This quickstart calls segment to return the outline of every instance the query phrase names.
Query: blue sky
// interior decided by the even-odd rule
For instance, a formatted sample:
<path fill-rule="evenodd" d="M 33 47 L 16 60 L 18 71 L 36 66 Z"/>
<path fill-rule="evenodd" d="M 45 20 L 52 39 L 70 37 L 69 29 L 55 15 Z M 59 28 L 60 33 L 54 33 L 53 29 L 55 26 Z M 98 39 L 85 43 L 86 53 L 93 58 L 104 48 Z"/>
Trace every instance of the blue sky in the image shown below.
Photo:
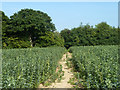
<path fill-rule="evenodd" d="M 72 29 L 70 28 L 78 27 L 82 21 L 83 25 L 86 24 L 92 25 L 94 26 L 99 23 L 103 21 L 108 23 L 109 25 L 117 27 L 118 25 L 118 3 L 116 2 L 3 2 L 2 5 L 2 12 L 3 10 L 8 17 L 9 17 L 20 10 L 26 8 L 30 8 L 35 10 L 39 10 L 44 12 L 48 14 L 52 19 L 52 22 L 55 24 L 57 31 L 60 31 L 64 29 L 65 28 Z"/>

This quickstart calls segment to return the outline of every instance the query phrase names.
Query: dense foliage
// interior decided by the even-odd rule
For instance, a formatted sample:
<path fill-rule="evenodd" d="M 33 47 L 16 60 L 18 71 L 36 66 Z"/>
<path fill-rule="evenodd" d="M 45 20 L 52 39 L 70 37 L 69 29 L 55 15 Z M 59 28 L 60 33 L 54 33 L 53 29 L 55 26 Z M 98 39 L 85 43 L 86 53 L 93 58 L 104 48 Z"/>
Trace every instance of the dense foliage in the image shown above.
<path fill-rule="evenodd" d="M 58 66 L 58 62 L 61 58 L 63 54 L 64 52 L 65 54 L 65 48 L 61 47 L 51 47 L 47 48 L 36 48 L 18 49 L 3 49 L 2 54 L 3 59 L 2 62 L 2 72 L 3 78 L 2 82 L 3 84 L 3 88 L 30 88 L 37 87 L 40 83 L 44 83 L 46 80 L 50 79 L 54 79 L 58 73 L 56 73 L 56 67 Z"/>
<path fill-rule="evenodd" d="M 2 46 L 2 12 L 0 12 L 0 50 Z"/>
<path fill-rule="evenodd" d="M 65 45 L 63 45 L 67 48 L 71 47 L 72 46 L 88 46 L 103 45 L 118 45 L 119 42 L 117 41 L 119 41 L 118 36 L 119 36 L 118 33 L 120 30 L 116 29 L 118 28 L 112 27 L 105 22 L 102 22 L 98 24 L 93 28 L 93 26 L 91 26 L 87 24 L 88 25 L 82 25 L 82 23 L 79 27 L 71 29 L 72 30 L 66 29 L 65 29 L 61 31 L 61 35 L 64 39 L 65 41 Z"/>
<path fill-rule="evenodd" d="M 0 12 L 0 88 L 2 88 L 2 57 L 1 59 L 2 55 L 1 57 L 2 49 L 1 51 L 2 45 L 2 12 Z"/>
<path fill-rule="evenodd" d="M 10 20 L 2 11 L 2 32 L 3 32 L 2 36 L 3 42 L 2 41 L 3 47 L 4 48 L 22 48 L 35 47 L 39 47 L 56 46 L 64 46 L 64 41 L 60 34 L 56 34 L 56 29 L 53 23 L 52 24 L 52 19 L 45 13 L 31 9 L 21 9 L 21 11 L 19 11 L 16 13 L 13 14 L 15 15 L 10 16 Z"/>
<path fill-rule="evenodd" d="M 71 47 L 70 50 L 72 53 L 72 61 L 75 69 L 78 73 L 77 72 L 76 77 L 78 81 L 76 84 L 78 87 L 81 83 L 84 87 L 91 88 L 109 88 L 120 88 L 120 79 L 119 81 L 120 73 L 120 64 L 118 62 L 118 47 L 117 45 L 115 46 L 83 46 L 75 47 Z"/>
<path fill-rule="evenodd" d="M 39 11 L 38 11 L 31 9 L 22 9 L 16 13 L 8 18 L 3 12 L 0 11 L 0 13 L 2 13 L 2 47 L 5 48 L 23 48 L 34 47 L 38 47 L 57 46 L 64 46 L 67 48 L 71 47 L 72 46 L 86 46 L 105 45 L 118 45 L 119 43 L 119 35 L 120 29 L 113 27 L 112 27 L 105 22 L 102 22 L 98 24 L 94 27 L 87 24 L 88 25 L 82 25 L 82 23 L 79 27 L 71 29 L 72 30 L 66 29 L 62 30 L 60 33 L 56 31 L 55 25 L 52 23 L 52 19 L 46 13 Z"/>

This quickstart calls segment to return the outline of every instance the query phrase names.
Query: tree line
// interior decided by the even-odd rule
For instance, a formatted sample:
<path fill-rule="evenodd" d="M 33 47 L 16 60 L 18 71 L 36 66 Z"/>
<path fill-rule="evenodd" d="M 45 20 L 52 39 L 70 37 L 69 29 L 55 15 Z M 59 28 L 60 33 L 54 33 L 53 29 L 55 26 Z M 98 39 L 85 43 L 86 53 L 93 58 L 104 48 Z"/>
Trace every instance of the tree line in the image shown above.
<path fill-rule="evenodd" d="M 118 45 L 119 43 L 119 41 L 120 29 L 118 28 L 113 27 L 109 25 L 106 22 L 102 22 L 98 24 L 93 28 L 93 26 L 87 25 L 89 24 L 83 25 L 81 24 L 79 27 L 71 29 L 72 30 L 66 29 L 62 30 L 61 33 L 61 34 L 65 41 L 65 44 L 64 44 L 66 48 L 68 48 L 72 46 L 88 46 L 103 45 Z"/>
<path fill-rule="evenodd" d="M 72 30 L 66 29 L 62 30 L 60 33 L 56 31 L 55 25 L 54 25 L 50 16 L 47 15 L 49 14 L 39 11 L 38 11 L 31 9 L 21 9 L 21 10 L 14 14 L 8 18 L 3 11 L 0 11 L 1 14 L 2 14 L 2 18 L 1 19 L 0 17 L 0 22 L 2 22 L 2 48 L 22 48 L 39 47 L 58 46 L 64 46 L 67 48 L 71 47 L 72 46 L 79 46 L 104 45 L 118 45 L 119 37 L 118 39 L 120 29 L 111 26 L 106 23 L 107 22 L 102 22 L 98 24 L 94 27 L 87 24 L 86 25 L 82 25 L 82 23 L 79 27 L 75 28 L 70 29 Z M 0 16 L 1 17 L 1 15 Z"/>

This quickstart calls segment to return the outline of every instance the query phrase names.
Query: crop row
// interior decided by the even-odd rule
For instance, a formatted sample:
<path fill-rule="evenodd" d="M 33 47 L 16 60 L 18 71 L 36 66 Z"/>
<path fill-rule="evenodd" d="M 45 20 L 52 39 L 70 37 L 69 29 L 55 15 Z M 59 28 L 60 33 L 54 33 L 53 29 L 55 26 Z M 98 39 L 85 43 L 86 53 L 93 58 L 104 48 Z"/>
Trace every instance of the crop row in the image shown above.
<path fill-rule="evenodd" d="M 56 69 L 58 65 L 58 61 L 60 60 L 62 56 L 65 51 L 65 48 L 61 47 L 51 47 L 47 48 L 36 48 L 18 49 L 3 49 L 2 52 L 2 77 L 3 75 L 2 81 L 3 85 L 2 83 L 3 88 L 31 88 L 38 87 L 39 84 L 44 82 L 49 79 L 54 79 L 56 74 Z"/>
<path fill-rule="evenodd" d="M 118 46 L 77 46 L 69 48 L 71 53 L 72 51 L 72 61 L 76 71 L 77 71 L 76 78 L 78 79 L 77 86 L 79 87 L 80 83 L 81 85 L 87 88 L 116 88 L 120 87 L 120 79 L 119 81 L 120 73 L 120 64 L 118 62 Z"/>

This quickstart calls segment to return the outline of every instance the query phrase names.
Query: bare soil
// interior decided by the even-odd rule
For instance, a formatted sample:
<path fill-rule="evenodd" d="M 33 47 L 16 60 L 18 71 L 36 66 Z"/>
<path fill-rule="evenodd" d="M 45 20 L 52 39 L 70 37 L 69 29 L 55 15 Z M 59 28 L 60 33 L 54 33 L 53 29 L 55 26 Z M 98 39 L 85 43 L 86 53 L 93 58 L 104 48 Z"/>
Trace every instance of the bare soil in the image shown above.
<path fill-rule="evenodd" d="M 66 60 L 69 58 L 73 58 L 72 57 L 71 53 L 67 52 L 67 53 L 63 55 L 62 59 L 60 60 L 59 64 L 62 65 L 62 71 L 64 71 L 64 76 L 63 76 L 61 81 L 59 82 L 58 83 L 56 79 L 55 83 L 53 83 L 49 86 L 46 87 L 41 84 L 40 84 L 38 88 L 72 88 L 73 86 L 69 83 L 67 82 L 71 79 L 69 78 L 73 78 L 73 73 L 71 72 L 71 68 L 70 70 L 66 64 Z"/>

